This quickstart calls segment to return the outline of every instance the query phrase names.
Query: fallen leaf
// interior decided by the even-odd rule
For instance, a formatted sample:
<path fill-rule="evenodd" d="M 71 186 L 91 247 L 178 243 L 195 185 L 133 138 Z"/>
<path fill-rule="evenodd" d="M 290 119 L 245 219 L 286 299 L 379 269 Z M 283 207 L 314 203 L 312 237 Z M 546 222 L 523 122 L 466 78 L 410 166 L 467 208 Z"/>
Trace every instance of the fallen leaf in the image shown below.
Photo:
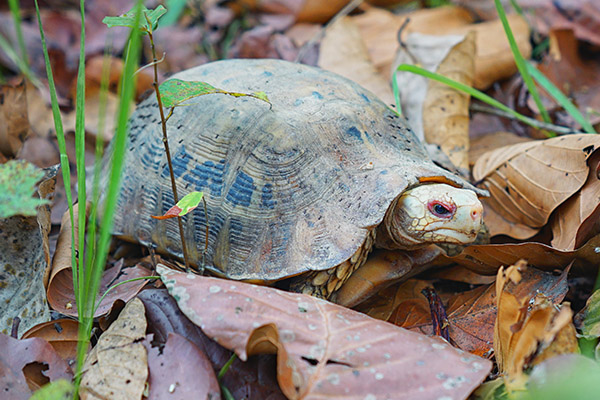
<path fill-rule="evenodd" d="M 12 400 L 29 399 L 32 391 L 40 387 L 42 383 L 64 379 L 71 380 L 72 372 L 68 365 L 45 340 L 37 338 L 19 340 L 0 333 L 0 389 L 4 397 Z"/>
<path fill-rule="evenodd" d="M 387 104 L 394 104 L 394 97 L 389 82 L 375 68 L 369 58 L 367 50 L 363 42 L 356 24 L 350 17 L 344 17 L 331 25 L 325 30 L 325 35 L 321 41 L 319 55 L 318 66 L 322 68 L 339 74 L 359 84 L 372 92 Z"/>
<path fill-rule="evenodd" d="M 511 132 L 501 131 L 490 133 L 471 139 L 468 158 L 470 166 L 473 166 L 480 157 L 487 152 L 506 146 L 531 141 L 531 139 L 517 135 Z"/>
<path fill-rule="evenodd" d="M 468 176 L 469 164 L 468 160 L 469 140 L 469 110 L 470 96 L 445 84 L 431 80 L 428 84 L 427 92 L 423 104 L 423 126 L 424 136 L 427 143 L 438 145 L 449 158 L 451 162 Z M 469 86 L 473 85 L 475 44 L 476 37 L 475 33 L 470 32 L 465 35 L 463 40 L 452 48 L 439 65 L 435 72 Z"/>
<path fill-rule="evenodd" d="M 448 259 L 481 274 L 494 275 L 501 266 L 511 265 L 524 258 L 529 265 L 545 271 L 562 270 L 573 261 L 575 267 L 580 268 L 589 273 L 596 273 L 596 267 L 600 262 L 600 235 L 597 235 L 579 248 L 572 251 L 562 251 L 541 243 L 534 242 L 476 245 L 469 246 L 460 254 Z"/>
<path fill-rule="evenodd" d="M 421 398 L 436 398 L 443 395 L 448 396 L 465 397 L 483 380 L 490 368 L 490 362 L 473 356 L 469 357 L 442 342 L 409 332 L 361 314 L 310 296 L 283 292 L 271 288 L 171 271 L 159 265 L 159 271 L 170 293 L 177 299 L 181 310 L 220 344 L 235 351 L 243 361 L 255 351 L 278 351 L 278 377 L 281 388 L 288 398 L 301 398 L 332 395 L 361 399 L 370 394 L 374 396 L 383 395 L 410 399 L 416 390 Z M 399 364 L 417 366 L 409 369 L 397 368 Z"/>
<path fill-rule="evenodd" d="M 101 335 L 97 344 L 88 355 L 84 365 L 80 389 L 80 395 L 83 400 L 90 399 L 104 399 L 108 398 L 116 400 L 141 398 L 148 375 L 147 362 L 147 353 L 142 341 L 145 337 L 146 323 L 143 304 L 140 300 L 135 298 L 130 301 L 110 328 Z"/>
<path fill-rule="evenodd" d="M 575 330 L 571 321 L 572 313 L 567 303 L 558 310 L 555 305 L 543 294 L 527 292 L 518 294 L 517 289 L 521 283 L 526 281 L 527 277 L 523 275 L 527 269 L 527 263 L 522 260 L 507 269 L 499 268 L 496 282 L 497 304 L 498 309 L 494 333 L 494 348 L 499 371 L 505 374 L 505 384 L 509 390 L 523 389 L 526 381 L 524 371 L 527 367 L 535 364 L 537 356 L 541 362 L 548 356 L 544 353 L 549 350 L 552 354 L 571 353 L 578 351 L 577 341 L 575 337 Z M 561 341 L 560 345 L 555 344 L 557 340 Z"/>
<path fill-rule="evenodd" d="M 572 250 L 579 247 L 593 236 L 600 233 L 600 151 L 595 151 L 587 160 L 589 171 L 587 179 L 582 188 L 558 208 L 555 212 L 550 223 L 553 235 L 553 238 L 551 243 L 553 247 L 564 250 Z"/>
<path fill-rule="evenodd" d="M 435 270 L 427 274 L 428 277 L 466 283 L 474 285 L 490 284 L 496 280 L 494 276 L 479 274 L 460 265 L 453 265 L 453 266 L 446 268 Z"/>
<path fill-rule="evenodd" d="M 71 365 L 74 365 L 77 353 L 78 333 L 79 324 L 76 320 L 63 318 L 39 324 L 33 327 L 23 334 L 22 338 L 26 339 L 35 337 L 43 339 L 49 343 L 60 357 Z"/>
<path fill-rule="evenodd" d="M 0 114 L 2 121 L 0 125 L 0 151 L 5 157 L 14 158 L 21 148 L 30 131 L 28 119 L 27 98 L 26 86 L 25 81 L 21 81 L 21 83 L 15 86 L 7 85 L 0 85 Z"/>
<path fill-rule="evenodd" d="M 595 290 L 587 300 L 584 309 L 578 315 L 580 322 L 581 335 L 587 339 L 595 339 L 600 337 L 600 290 Z"/>
<path fill-rule="evenodd" d="M 154 341 L 165 344 L 169 333 L 176 333 L 186 338 L 203 351 L 210 359 L 215 370 L 220 370 L 230 358 L 231 352 L 209 338 L 181 312 L 176 302 L 165 289 L 149 289 L 141 292 L 138 296 L 144 303 L 148 322 L 148 331 L 154 334 Z M 235 399 L 254 399 L 277 400 L 285 398 L 278 385 L 276 375 L 276 358 L 272 355 L 257 355 L 249 358 L 246 362 L 236 359 L 222 378 L 220 382 L 229 389 Z"/>
<path fill-rule="evenodd" d="M 68 210 L 63 216 L 60 232 L 52 264 L 52 268 L 47 289 L 47 301 L 53 309 L 67 315 L 76 317 L 78 312 L 73 285 L 71 258 L 71 224 Z M 96 299 L 97 301 L 109 287 L 126 280 L 152 275 L 151 271 L 140 264 L 124 268 L 122 262 L 105 270 L 100 283 L 100 289 Z M 107 313 L 117 298 L 129 302 L 149 281 L 144 279 L 122 284 L 110 292 L 97 307 L 93 316 L 97 317 Z M 77 222 L 78 214 L 78 203 L 74 207 L 74 218 Z M 76 225 L 75 234 L 76 241 L 78 236 Z"/>
<path fill-rule="evenodd" d="M 511 223 L 524 225 L 532 229 L 538 229 L 545 225 L 552 212 L 561 204 L 581 188 L 587 178 L 589 169 L 585 161 L 593 151 L 600 146 L 600 135 L 578 134 L 524 143 L 503 147 L 487 153 L 479 158 L 473 169 L 474 179 L 482 182 L 481 186 L 489 191 L 491 197 L 485 202 L 498 214 Z M 491 236 L 508 233 L 496 226 L 488 225 Z M 527 237 L 515 237 L 520 240 Z"/>
<path fill-rule="evenodd" d="M 211 364 L 206 355 L 194 344 L 182 336 L 175 333 L 170 333 L 163 348 L 151 347 L 148 340 L 144 342 L 148 355 L 148 380 L 149 392 L 148 399 L 163 399 L 176 397 L 181 398 L 216 399 L 220 398 L 220 388 Z M 185 359 L 185 363 L 180 362 Z"/>

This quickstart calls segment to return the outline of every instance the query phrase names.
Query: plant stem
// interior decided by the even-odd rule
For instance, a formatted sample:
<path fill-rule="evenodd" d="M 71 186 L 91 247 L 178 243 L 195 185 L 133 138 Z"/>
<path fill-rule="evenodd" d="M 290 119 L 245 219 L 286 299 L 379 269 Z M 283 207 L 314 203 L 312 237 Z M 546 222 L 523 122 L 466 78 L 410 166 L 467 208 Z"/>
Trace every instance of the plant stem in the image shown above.
<path fill-rule="evenodd" d="M 158 70 L 156 52 L 151 29 L 148 32 L 153 60 L 154 79 L 153 86 L 156 94 L 161 120 L 161 124 L 163 136 L 163 143 L 168 164 L 173 195 L 175 204 L 177 204 L 179 200 L 174 172 L 171 159 L 171 155 L 168 140 L 166 121 L 162 104 L 158 83 Z M 188 272 L 190 268 L 190 264 L 188 259 L 187 248 L 185 240 L 182 219 L 182 217 L 177 217 L 179 231 L 180 235 L 183 255 L 185 266 Z M 153 27 L 151 23 L 149 27 Z"/>
<path fill-rule="evenodd" d="M 522 118 L 527 119 L 527 123 L 532 126 L 538 129 L 550 131 L 555 132 L 561 134 L 585 134 L 586 132 L 577 131 L 567 127 L 547 123 L 528 117 L 522 116 Z M 481 112 L 495 115 L 513 120 L 518 120 L 523 121 L 512 114 L 496 108 L 487 106 L 477 103 L 473 103 L 469 106 L 471 111 Z"/>

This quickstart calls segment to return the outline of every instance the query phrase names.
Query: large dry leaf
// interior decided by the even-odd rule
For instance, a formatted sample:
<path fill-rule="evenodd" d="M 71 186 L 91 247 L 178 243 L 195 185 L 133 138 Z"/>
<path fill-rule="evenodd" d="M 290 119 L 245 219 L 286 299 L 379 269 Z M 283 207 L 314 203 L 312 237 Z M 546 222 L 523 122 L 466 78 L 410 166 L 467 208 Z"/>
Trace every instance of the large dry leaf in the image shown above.
<path fill-rule="evenodd" d="M 454 165 L 468 174 L 469 165 L 468 161 L 469 139 L 469 110 L 470 96 L 445 84 L 435 81 L 430 81 L 423 105 L 423 124 L 424 136 L 427 143 L 438 145 Z M 462 83 L 468 86 L 472 85 L 474 70 L 475 42 L 476 36 L 474 32 L 469 32 L 464 36 L 464 40 L 452 48 L 441 63 L 435 72 Z"/>
<path fill-rule="evenodd" d="M 475 179 L 482 182 L 482 186 L 490 192 L 491 197 L 487 200 L 487 204 L 507 221 L 533 229 L 539 229 L 547 222 L 551 212 L 582 187 L 588 176 L 588 168 L 586 161 L 589 155 L 600 146 L 600 136 L 596 135 L 580 134 L 524 143 L 503 147 L 490 152 L 479 158 L 473 169 L 473 175 Z M 508 234 L 497 226 L 489 226 L 491 235 Z M 521 240 L 527 237 L 516 237 Z"/>
<path fill-rule="evenodd" d="M 552 218 L 551 225 L 553 235 L 552 244 L 553 247 L 564 250 L 572 250 L 579 247 L 593 236 L 600 232 L 600 151 L 595 151 L 588 160 L 589 170 L 587 180 L 581 189 L 558 208 Z"/>
<path fill-rule="evenodd" d="M 469 153 L 468 157 L 470 166 L 473 166 L 479 158 L 488 152 L 505 146 L 531 141 L 532 139 L 520 136 L 517 135 L 511 132 L 499 131 L 480 136 L 471 140 L 470 143 Z"/>
<path fill-rule="evenodd" d="M 182 336 L 174 333 L 169 333 L 167 340 L 163 348 L 151 347 L 148 340 L 144 341 L 148 354 L 148 364 L 149 374 L 148 381 L 149 391 L 148 400 L 177 398 L 184 399 L 190 399 L 194 398 L 212 400 L 220 399 L 220 388 L 211 364 L 206 355 L 194 344 Z"/>
<path fill-rule="evenodd" d="M 450 260 L 466 267 L 480 274 L 495 275 L 501 266 L 511 265 L 522 259 L 526 260 L 528 264 L 544 271 L 563 270 L 573 261 L 575 267 L 582 268 L 585 272 L 595 274 L 600 261 L 600 235 L 597 235 L 575 251 L 562 251 L 547 245 L 535 242 L 477 245 L 468 246 L 461 254 L 449 258 Z"/>
<path fill-rule="evenodd" d="M 322 68 L 339 74 L 359 84 L 372 92 L 387 104 L 394 104 L 394 97 L 389 83 L 376 69 L 369 58 L 368 53 L 356 24 L 350 17 L 344 17 L 328 27 L 320 45 L 318 66 Z"/>
<path fill-rule="evenodd" d="M 15 86 L 5 85 L 0 86 L 0 119 L 3 123 L 0 123 L 0 153 L 7 157 L 14 158 L 21 148 L 30 130 L 28 119 L 27 100 L 26 84 L 23 80 L 21 83 Z"/>
<path fill-rule="evenodd" d="M 148 324 L 148 331 L 154 335 L 153 343 L 165 344 L 170 334 L 175 333 L 184 337 L 200 349 L 209 357 L 215 371 L 219 371 L 231 357 L 231 352 L 209 338 L 180 311 L 175 300 L 168 293 L 165 289 L 148 289 L 141 292 L 137 297 L 144 302 Z M 235 399 L 253 399 L 280 400 L 285 398 L 278 385 L 276 375 L 276 358 L 272 355 L 251 356 L 245 363 L 236 358 L 219 382 L 227 387 Z"/>
<path fill-rule="evenodd" d="M 505 383 L 509 389 L 522 389 L 526 379 L 524 373 L 525 368 L 548 358 L 548 351 L 553 355 L 576 352 L 578 349 L 575 330 L 572 324 L 572 313 L 568 305 L 563 305 L 558 312 L 556 307 L 547 297 L 539 293 L 519 293 L 518 288 L 527 278 L 524 274 L 527 268 L 527 263 L 522 260 L 507 269 L 501 268 L 498 272 L 496 283 L 497 303 L 498 309 L 494 334 L 494 347 L 499 371 L 505 374 Z"/>
<path fill-rule="evenodd" d="M 278 352 L 278 378 L 281 388 L 288 398 L 322 398 L 330 396 L 342 396 L 347 399 L 358 399 L 382 397 L 436 399 L 441 397 L 464 398 L 483 380 L 490 368 L 488 361 L 458 351 L 447 344 L 402 329 L 319 299 L 304 295 L 284 292 L 271 288 L 171 271 L 160 265 L 158 270 L 171 294 L 177 299 L 180 309 L 208 335 L 212 337 L 220 344 L 235 351 L 242 360 L 255 353 Z"/>
<path fill-rule="evenodd" d="M 237 0 L 233 3 L 239 8 L 244 9 L 248 7 L 260 12 L 279 14 L 287 14 L 292 15 L 300 22 L 315 22 L 322 23 L 326 22 L 347 4 L 350 0 L 332 0 L 328 1 L 314 0 Z"/>
<path fill-rule="evenodd" d="M 459 7 L 449 6 L 418 10 L 408 14 L 397 15 L 389 11 L 373 7 L 369 9 L 364 13 L 351 18 L 357 23 L 373 63 L 383 76 L 390 76 L 395 56 L 399 48 L 398 31 L 409 17 L 410 23 L 407 29 L 424 34 L 446 34 L 451 29 L 469 24 L 474 20 L 468 11 Z"/>
<path fill-rule="evenodd" d="M 124 400 L 141 398 L 148 375 L 147 358 L 147 352 L 142 342 L 146 334 L 146 322 L 143 303 L 138 299 L 133 299 L 126 306 L 111 327 L 100 336 L 97 344 L 88 355 L 83 370 L 80 392 L 82 400 L 91 399 L 103 399 Z"/>
<path fill-rule="evenodd" d="M 54 381 L 61 378 L 71 380 L 72 372 L 66 361 L 61 358 L 47 342 L 39 338 L 34 338 L 22 340 L 18 340 L 0 333 L 0 391 L 3 399 L 18 400 L 22 399 L 27 400 L 31 395 L 31 391 L 36 389 L 49 380 Z"/>

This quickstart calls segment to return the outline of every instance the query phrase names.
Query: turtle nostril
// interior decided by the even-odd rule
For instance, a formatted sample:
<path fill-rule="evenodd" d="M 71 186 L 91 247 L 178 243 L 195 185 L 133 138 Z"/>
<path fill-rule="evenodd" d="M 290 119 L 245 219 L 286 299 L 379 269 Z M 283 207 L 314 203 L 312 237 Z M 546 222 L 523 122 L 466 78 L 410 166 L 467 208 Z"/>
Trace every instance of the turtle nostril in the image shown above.
<path fill-rule="evenodd" d="M 481 218 L 481 210 L 478 208 L 471 210 L 471 218 L 475 221 L 480 220 Z"/>

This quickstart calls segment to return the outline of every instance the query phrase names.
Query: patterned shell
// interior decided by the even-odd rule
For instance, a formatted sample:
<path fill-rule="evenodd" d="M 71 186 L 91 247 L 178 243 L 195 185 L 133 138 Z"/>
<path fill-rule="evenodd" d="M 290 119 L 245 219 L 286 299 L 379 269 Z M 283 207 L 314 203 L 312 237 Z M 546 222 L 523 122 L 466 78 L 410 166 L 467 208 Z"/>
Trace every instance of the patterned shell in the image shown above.
<path fill-rule="evenodd" d="M 277 60 L 227 60 L 204 65 L 176 74 L 174 78 L 207 82 L 220 89 L 248 93 L 264 91 L 273 105 L 248 97 L 234 97 L 220 94 L 206 95 L 189 100 L 187 106 L 177 107 L 168 123 L 169 139 L 180 198 L 191 191 L 204 191 L 207 200 L 208 220 L 201 205 L 184 219 L 184 228 L 191 260 L 200 265 L 205 243 L 206 223 L 209 231 L 205 266 L 214 273 L 236 279 L 276 280 L 313 270 L 329 269 L 348 259 L 362 244 L 368 232 L 379 224 L 391 202 L 407 188 L 428 180 L 452 182 L 455 186 L 473 188 L 461 179 L 434 165 L 404 120 L 371 93 L 358 85 L 335 74 L 311 67 Z M 125 160 L 123 181 L 114 231 L 120 237 L 147 245 L 154 244 L 159 252 L 182 256 L 176 219 L 158 221 L 149 216 L 161 215 L 174 205 L 156 101 L 154 95 L 140 104 L 130 120 L 130 138 Z"/>

